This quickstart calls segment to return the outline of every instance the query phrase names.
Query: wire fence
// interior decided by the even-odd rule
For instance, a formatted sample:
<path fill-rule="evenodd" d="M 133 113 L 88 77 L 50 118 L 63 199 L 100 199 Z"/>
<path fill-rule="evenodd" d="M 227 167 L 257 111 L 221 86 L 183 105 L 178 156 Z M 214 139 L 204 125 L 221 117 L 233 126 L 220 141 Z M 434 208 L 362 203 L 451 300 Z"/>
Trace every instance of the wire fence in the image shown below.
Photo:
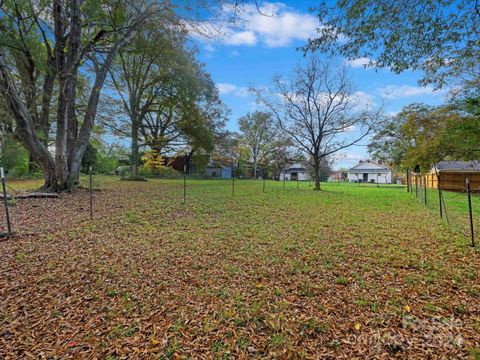
<path fill-rule="evenodd" d="M 24 233 L 35 233 L 46 228 L 41 221 L 37 222 L 33 219 L 28 220 L 28 215 L 50 218 L 53 210 L 61 212 L 56 217 L 63 221 L 86 221 L 114 214 L 116 208 L 124 206 L 119 202 L 105 197 L 99 198 L 105 189 L 123 188 L 118 184 L 119 179 L 91 174 L 81 174 L 77 194 L 61 194 L 60 196 L 64 201 L 64 205 L 58 204 L 53 209 L 51 199 L 31 199 L 28 206 L 22 209 L 22 214 L 17 210 L 15 197 L 41 185 L 41 180 L 16 181 L 13 186 L 2 177 L 2 184 L 9 198 L 2 197 L 5 210 L 2 212 L 0 229 L 7 229 L 0 233 L 1 237 L 17 231 Z M 181 178 L 173 179 L 163 179 L 156 189 L 166 199 L 187 204 L 192 200 L 197 201 L 208 198 L 214 198 L 223 201 L 229 197 L 253 196 L 260 194 L 272 194 L 279 197 L 282 192 L 290 191 L 313 190 L 315 183 L 311 180 L 300 180 L 240 179 L 236 177 L 224 179 L 213 178 L 206 181 L 195 176 L 183 174 Z M 437 188 L 431 188 L 432 181 L 425 177 L 411 176 L 406 188 L 417 200 L 461 233 L 471 245 L 475 246 L 480 235 L 480 185 L 469 182 L 467 177 L 463 186 L 458 185 L 455 192 L 443 190 L 437 181 Z M 404 185 L 373 183 L 351 183 L 352 186 L 375 188 L 403 188 Z M 341 182 L 329 182 L 327 186 L 341 186 Z M 141 191 L 141 187 L 131 184 L 131 188 Z"/>
<path fill-rule="evenodd" d="M 95 199 L 97 195 L 101 190 L 106 188 L 105 177 L 98 177 L 93 174 L 80 174 L 79 185 L 74 192 L 57 194 L 42 192 L 43 181 L 39 179 L 29 179 L 9 181 L 2 175 L 2 187 L 0 191 L 1 203 L 3 208 L 0 212 L 0 240 L 11 237 L 17 234 L 26 235 L 34 235 L 67 223 L 81 222 L 85 220 L 93 219 Z M 20 202 L 25 202 L 26 197 L 29 201 L 19 206 Z"/>
<path fill-rule="evenodd" d="M 421 203 L 449 224 L 455 230 L 461 233 L 465 239 L 472 246 L 476 248 L 480 234 L 480 185 L 476 181 L 472 182 L 468 176 L 464 177 L 462 181 L 448 181 L 447 191 L 442 185 L 442 180 L 433 182 L 428 176 L 411 175 L 409 183 L 407 185 L 407 190 Z M 433 183 L 435 187 L 431 187 Z"/>
<path fill-rule="evenodd" d="M 78 223 L 118 215 L 118 209 L 128 208 L 130 203 L 135 202 L 141 193 L 144 185 L 137 181 L 122 181 L 117 177 L 105 176 L 84 173 L 80 175 L 78 188 L 72 193 L 49 194 L 58 198 L 44 197 L 37 190 L 33 191 L 36 196 L 20 206 L 19 202 L 25 197 L 32 193 L 32 189 L 39 189 L 42 185 L 42 179 L 18 180 L 13 182 L 5 181 L 5 191 L 8 195 L 2 198 L 4 210 L 0 212 L 0 238 L 10 237 L 16 233 L 22 235 L 37 234 L 60 228 L 66 223 Z M 159 196 L 165 201 L 183 202 L 188 205 L 191 201 L 200 202 L 204 199 L 213 198 L 222 201 L 229 198 L 249 197 L 261 194 L 280 194 L 287 191 L 311 190 L 314 186 L 314 181 L 260 179 L 256 180 L 250 179 L 230 178 L 222 179 L 216 178 L 204 179 L 184 174 L 181 178 L 169 179 L 148 179 L 150 186 L 149 192 L 151 196 Z M 7 222 L 7 217 L 11 227 L 2 232 Z M 132 193 L 137 195 L 128 195 L 127 191 Z"/>

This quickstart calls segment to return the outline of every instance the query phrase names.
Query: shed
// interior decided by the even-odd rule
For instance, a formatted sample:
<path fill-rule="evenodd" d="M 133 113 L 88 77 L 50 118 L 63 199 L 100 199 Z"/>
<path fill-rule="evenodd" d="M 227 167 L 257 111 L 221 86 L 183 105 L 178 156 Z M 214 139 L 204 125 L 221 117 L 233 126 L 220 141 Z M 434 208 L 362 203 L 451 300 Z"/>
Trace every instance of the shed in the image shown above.
<path fill-rule="evenodd" d="M 475 191 L 480 190 L 480 161 L 476 160 L 471 161 L 442 161 L 436 164 L 436 165 L 432 171 L 434 174 L 438 173 L 439 179 L 439 185 L 442 190 L 457 191 L 464 191 L 466 188 L 466 179 L 469 178 L 471 189 Z"/>

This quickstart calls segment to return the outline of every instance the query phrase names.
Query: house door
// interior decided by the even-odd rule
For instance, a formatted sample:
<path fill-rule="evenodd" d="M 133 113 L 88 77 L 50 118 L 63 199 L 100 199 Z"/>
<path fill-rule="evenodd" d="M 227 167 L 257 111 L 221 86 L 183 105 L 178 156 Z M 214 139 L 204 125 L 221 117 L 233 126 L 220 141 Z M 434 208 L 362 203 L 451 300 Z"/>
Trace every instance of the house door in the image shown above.
<path fill-rule="evenodd" d="M 368 182 L 368 173 L 364 173 L 362 174 L 363 176 L 362 182 Z"/>
<path fill-rule="evenodd" d="M 297 181 L 298 179 L 298 173 L 291 173 L 291 180 L 293 181 Z"/>

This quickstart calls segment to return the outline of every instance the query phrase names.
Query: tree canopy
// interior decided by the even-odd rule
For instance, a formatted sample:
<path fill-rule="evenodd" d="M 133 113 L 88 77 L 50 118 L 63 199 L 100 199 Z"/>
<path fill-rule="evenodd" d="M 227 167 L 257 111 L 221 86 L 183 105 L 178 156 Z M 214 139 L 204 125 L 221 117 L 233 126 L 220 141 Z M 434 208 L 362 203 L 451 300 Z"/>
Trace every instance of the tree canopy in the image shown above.
<path fill-rule="evenodd" d="M 480 156 L 480 118 L 476 115 L 466 111 L 463 102 L 434 107 L 421 104 L 413 104 L 408 106 L 384 124 L 382 129 L 374 136 L 369 146 L 370 153 L 376 158 L 391 162 L 398 169 L 413 168 L 420 167 L 422 172 L 428 172 L 438 162 L 444 160 L 477 160 Z"/>
<path fill-rule="evenodd" d="M 243 141 L 250 151 L 253 164 L 253 174 L 254 178 L 257 178 L 257 169 L 258 163 L 262 162 L 273 150 L 273 148 L 277 145 L 275 141 L 278 133 L 278 126 L 270 113 L 259 111 L 247 114 L 239 119 L 239 127 L 243 137 Z"/>
<path fill-rule="evenodd" d="M 478 60 L 480 56 L 480 6 L 477 1 L 465 0 L 427 0 L 423 1 L 393 0 L 378 1 L 374 0 L 359 1 L 349 0 L 338 0 L 331 2 L 324 1 L 315 9 L 320 23 L 317 37 L 310 39 L 307 49 L 331 52 L 345 56 L 348 60 L 363 59 L 368 67 L 387 68 L 397 73 L 407 70 L 420 70 L 424 72 L 423 84 L 432 83 L 439 87 L 443 86 L 454 78 L 460 80 L 469 87 L 479 87 L 480 66 Z"/>

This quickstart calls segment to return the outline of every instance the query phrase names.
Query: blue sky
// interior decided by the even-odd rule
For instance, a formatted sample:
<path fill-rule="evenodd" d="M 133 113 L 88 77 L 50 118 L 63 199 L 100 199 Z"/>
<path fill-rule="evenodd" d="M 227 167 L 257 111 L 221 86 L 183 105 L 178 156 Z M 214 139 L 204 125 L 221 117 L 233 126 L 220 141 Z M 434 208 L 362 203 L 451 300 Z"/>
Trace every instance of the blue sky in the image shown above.
<path fill-rule="evenodd" d="M 316 2 L 308 1 L 286 1 L 264 4 L 264 12 L 270 16 L 263 16 L 253 7 L 246 7 L 238 20 L 234 23 L 222 23 L 220 35 L 207 39 L 198 37 L 195 41 L 199 49 L 199 59 L 205 63 L 207 71 L 211 74 L 219 89 L 223 101 L 232 110 L 227 127 L 231 130 L 238 130 L 237 118 L 256 109 L 255 99 L 248 93 L 248 86 L 268 86 L 273 75 L 277 73 L 288 77 L 297 65 L 302 62 L 303 53 L 296 49 L 305 44 L 308 37 L 314 35 L 318 22 L 314 15 L 307 10 Z M 361 92 L 362 96 L 376 104 L 385 103 L 385 112 L 394 113 L 410 103 L 421 102 L 432 105 L 440 104 L 445 98 L 445 92 L 435 92 L 429 87 L 422 87 L 417 84 L 421 74 L 408 72 L 397 75 L 386 70 L 364 69 L 361 60 L 347 64 L 355 90 Z M 352 166 L 359 160 L 369 158 L 365 146 L 356 146 L 343 151 L 342 156 L 336 160 L 334 167 Z M 366 146 L 368 141 L 361 143 Z M 345 59 L 338 59 L 340 63 Z"/>

